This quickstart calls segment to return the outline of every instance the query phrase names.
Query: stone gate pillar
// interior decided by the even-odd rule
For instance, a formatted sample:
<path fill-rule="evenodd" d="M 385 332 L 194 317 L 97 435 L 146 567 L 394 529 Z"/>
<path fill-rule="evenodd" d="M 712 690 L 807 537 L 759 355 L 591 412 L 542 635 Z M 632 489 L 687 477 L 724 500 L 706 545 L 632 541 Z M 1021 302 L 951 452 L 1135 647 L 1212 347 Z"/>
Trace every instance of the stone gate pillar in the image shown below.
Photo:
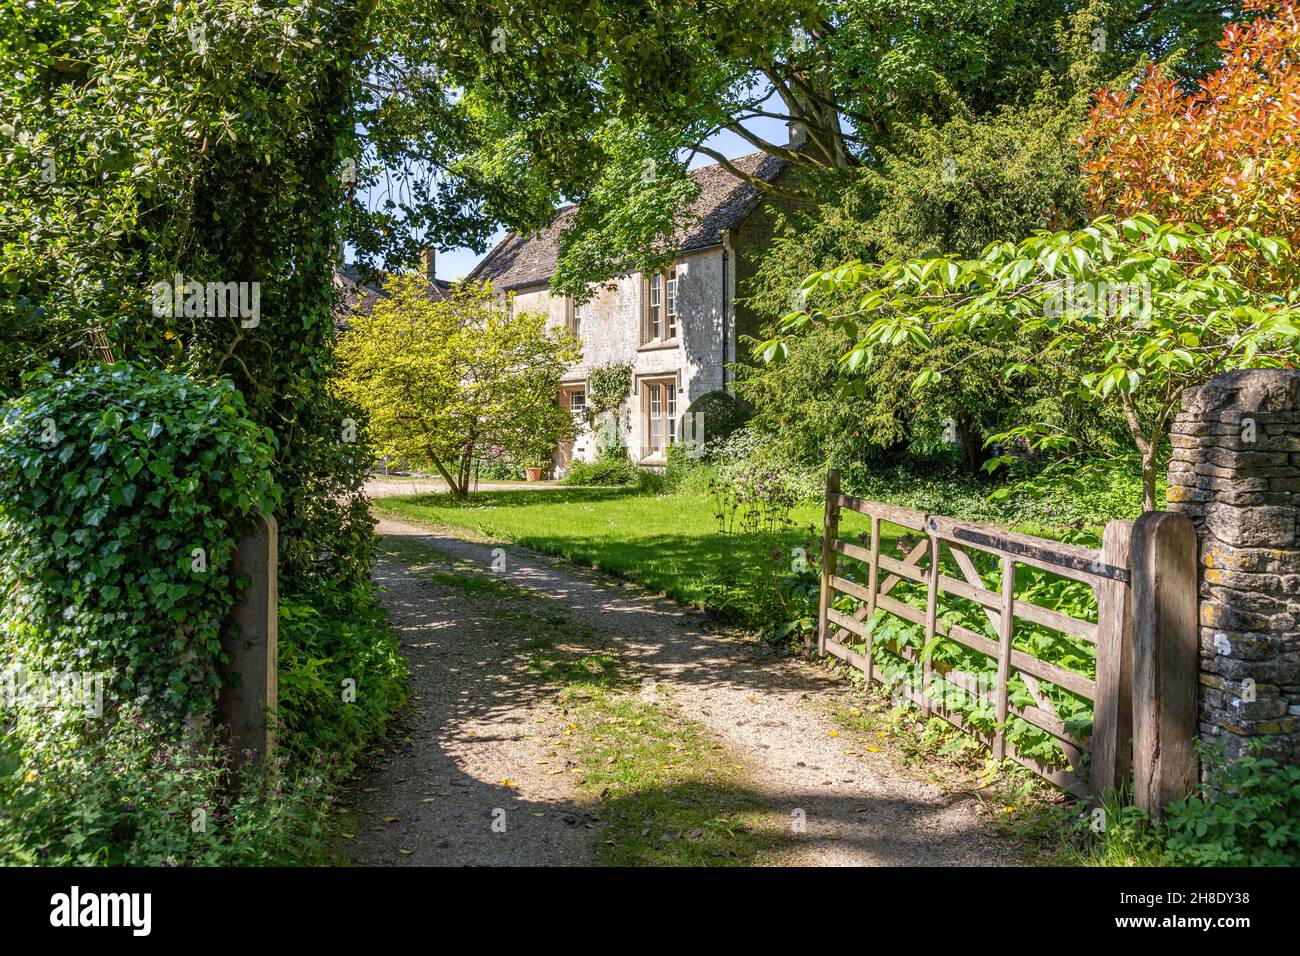
<path fill-rule="evenodd" d="M 1171 429 L 1173 455 L 1169 467 L 1168 510 L 1186 512 L 1196 527 L 1199 546 L 1200 692 L 1200 730 L 1202 737 L 1225 737 L 1229 755 L 1238 755 L 1250 738 L 1270 737 L 1269 753 L 1289 763 L 1300 762 L 1300 540 L 1297 536 L 1297 503 L 1300 499 L 1300 370 L 1260 369 L 1222 374 L 1198 389 L 1189 389 Z"/>

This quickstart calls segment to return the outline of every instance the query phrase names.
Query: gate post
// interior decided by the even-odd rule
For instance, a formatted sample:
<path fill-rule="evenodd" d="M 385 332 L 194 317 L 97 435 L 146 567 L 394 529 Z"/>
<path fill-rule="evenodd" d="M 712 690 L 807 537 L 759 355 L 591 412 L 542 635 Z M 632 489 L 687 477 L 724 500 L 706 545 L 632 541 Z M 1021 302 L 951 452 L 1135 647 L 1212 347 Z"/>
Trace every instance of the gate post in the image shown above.
<path fill-rule="evenodd" d="M 1197 687 L 1198 681 L 1197 547 L 1195 528 L 1186 514 L 1149 511 L 1136 520 L 1132 531 L 1133 661 L 1133 755 L 1135 805 L 1157 815 L 1166 804 L 1189 794 L 1196 781 Z"/>
<path fill-rule="evenodd" d="M 276 749 L 275 715 L 278 695 L 278 526 L 275 517 L 268 515 L 260 519 L 254 530 L 237 545 L 233 560 L 233 573 L 250 577 L 248 590 L 233 612 L 240 632 L 222 638 L 222 651 L 230 658 L 225 670 L 236 675 L 238 683 L 221 687 L 218 703 L 219 722 L 224 725 L 237 767 L 245 762 L 245 751 L 251 751 L 254 757 L 273 757 Z"/>
<path fill-rule="evenodd" d="M 1204 739 L 1221 741 L 1230 760 L 1258 741 L 1268 755 L 1286 764 L 1300 764 L 1300 369 L 1249 369 L 1220 375 L 1201 387 L 1184 392 L 1181 411 L 1172 424 L 1168 498 L 1170 510 L 1188 514 L 1200 537 L 1200 731 Z"/>
<path fill-rule="evenodd" d="M 1132 579 L 1127 582 L 1108 579 L 1098 590 L 1098 633 L 1091 774 L 1090 783 L 1093 793 L 1099 796 L 1103 791 L 1119 789 L 1128 783 L 1132 753 Z M 1102 563 L 1121 568 L 1130 568 L 1131 522 L 1114 519 L 1105 526 L 1101 555 Z"/>
<path fill-rule="evenodd" d="M 826 642 L 829 625 L 827 615 L 831 600 L 831 577 L 835 574 L 836 564 L 834 543 L 837 539 L 840 507 L 836 499 L 840 493 L 840 475 L 838 469 L 830 469 L 827 474 L 827 484 L 822 554 L 821 583 L 819 605 L 818 636 L 818 656 L 826 654 Z"/>

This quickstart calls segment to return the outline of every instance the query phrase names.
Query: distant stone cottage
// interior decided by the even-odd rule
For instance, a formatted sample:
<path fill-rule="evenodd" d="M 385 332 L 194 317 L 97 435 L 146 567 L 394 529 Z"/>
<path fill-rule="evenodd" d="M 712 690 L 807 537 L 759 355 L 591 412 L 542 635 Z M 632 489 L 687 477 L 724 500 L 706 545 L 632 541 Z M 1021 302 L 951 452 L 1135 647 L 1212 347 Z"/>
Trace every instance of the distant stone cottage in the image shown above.
<path fill-rule="evenodd" d="M 627 363 L 632 367 L 631 392 L 617 426 L 633 459 L 646 467 L 662 466 L 667 446 L 679 435 L 680 416 L 705 394 L 728 389 L 732 375 L 725 367 L 737 360 L 738 336 L 757 334 L 757 317 L 736 303 L 737 288 L 744 295 L 762 250 L 769 244 L 778 207 L 759 189 L 716 164 L 690 171 L 701 192 L 671 236 L 676 255 L 666 270 L 650 276 L 637 271 L 591 287 L 593 298 L 578 307 L 571 298 L 551 293 L 550 282 L 556 270 L 559 236 L 573 218 L 577 207 L 562 208 L 551 226 L 532 236 L 508 235 L 466 278 L 473 281 L 490 280 L 499 296 L 513 293 L 515 311 L 546 311 L 550 325 L 574 328 L 582 344 L 582 358 L 564 377 L 559 401 L 579 415 L 587 408 L 589 376 L 594 369 Z M 786 161 L 758 152 L 732 161 L 744 174 L 773 184 L 788 170 Z M 556 450 L 556 474 L 562 474 L 572 460 L 594 460 L 599 452 L 597 436 L 584 429 L 576 441 Z"/>

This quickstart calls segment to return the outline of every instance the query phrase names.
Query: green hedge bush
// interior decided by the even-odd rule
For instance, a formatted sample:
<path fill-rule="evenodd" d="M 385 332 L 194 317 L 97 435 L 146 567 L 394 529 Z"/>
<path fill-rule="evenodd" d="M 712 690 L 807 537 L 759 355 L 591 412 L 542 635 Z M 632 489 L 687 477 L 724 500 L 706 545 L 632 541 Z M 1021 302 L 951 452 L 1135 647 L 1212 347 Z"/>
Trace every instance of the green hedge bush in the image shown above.
<path fill-rule="evenodd" d="M 39 379 L 4 411 L 0 430 L 0 593 L 14 596 L 0 610 L 0 667 L 104 673 L 104 712 L 97 716 L 0 699 L 0 862 L 47 865 L 255 865 L 330 860 L 327 825 L 334 786 L 405 698 L 406 665 L 373 583 L 352 573 L 285 580 L 280 594 L 279 758 L 244 768 L 237 792 L 231 789 L 231 756 L 209 721 L 184 719 L 209 714 L 219 683 L 220 639 L 231 625 L 230 611 L 245 584 L 229 571 L 234 544 L 261 512 L 275 508 L 269 433 L 247 419 L 240 394 L 227 383 L 202 384 L 171 373 L 118 364 Z M 356 681 L 355 702 L 344 701 L 346 680 Z"/>
<path fill-rule="evenodd" d="M 0 425 L 0 592 L 7 596 L 0 610 L 0 635 L 14 664 L 35 672 L 90 671 L 105 673 L 106 696 L 147 700 L 149 709 L 172 717 L 208 713 L 216 697 L 221 636 L 231 625 L 231 610 L 247 582 L 237 580 L 230 565 L 234 548 L 260 512 L 273 511 L 278 492 L 270 476 L 271 434 L 248 419 L 241 396 L 230 383 L 203 384 L 168 372 L 120 364 L 45 376 L 9 404 Z"/>
<path fill-rule="evenodd" d="M 628 457 L 603 456 L 594 462 L 573 461 L 561 482 L 566 485 L 621 486 L 634 486 L 640 482 L 640 470 Z"/>

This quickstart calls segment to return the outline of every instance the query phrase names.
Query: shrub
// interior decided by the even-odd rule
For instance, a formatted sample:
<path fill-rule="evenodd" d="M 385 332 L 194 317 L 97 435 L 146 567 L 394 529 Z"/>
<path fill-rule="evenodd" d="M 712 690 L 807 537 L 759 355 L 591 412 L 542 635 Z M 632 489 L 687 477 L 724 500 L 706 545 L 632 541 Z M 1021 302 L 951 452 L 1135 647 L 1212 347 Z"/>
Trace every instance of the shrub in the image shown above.
<path fill-rule="evenodd" d="M 593 462 L 573 461 L 561 483 L 568 485 L 630 486 L 640 485 L 642 472 L 628 457 L 603 456 Z"/>
<path fill-rule="evenodd" d="M 742 400 L 726 392 L 716 390 L 704 394 L 691 403 L 679 424 L 677 439 L 681 441 L 690 440 L 703 443 L 725 439 L 745 425 L 754 411 Z"/>
<path fill-rule="evenodd" d="M 522 479 L 522 469 L 511 461 L 500 459 L 475 461 L 473 472 L 474 479 L 485 481 L 510 481 Z"/>
<path fill-rule="evenodd" d="M 308 594 L 282 595 L 279 616 L 279 716 L 281 749 L 298 763 L 309 763 L 319 750 L 347 760 L 369 740 L 383 733 L 389 714 L 405 701 L 406 665 L 395 634 L 372 587 L 367 585 L 348 591 L 325 587 Z M 355 701 L 344 701 L 344 681 L 355 681 Z"/>
<path fill-rule="evenodd" d="M 121 696 L 146 700 L 150 710 L 173 716 L 207 713 L 216 697 L 220 643 L 243 585 L 231 572 L 231 559 L 237 541 L 261 511 L 272 511 L 278 492 L 270 477 L 270 433 L 246 418 L 242 397 L 229 382 L 205 384 L 171 373 L 122 364 L 41 377 L 36 387 L 12 401 L 0 426 L 0 592 L 7 596 L 0 614 L 0 637 L 13 663 L 32 671 L 106 672 L 106 690 Z"/>
<path fill-rule="evenodd" d="M 1234 761 L 1227 761 L 1221 744 L 1216 743 L 1201 748 L 1207 778 L 1193 795 L 1166 808 L 1167 848 L 1171 863 L 1186 866 L 1300 866 L 1300 766 L 1284 764 L 1263 755 L 1263 743 L 1253 743 L 1245 754 Z"/>
<path fill-rule="evenodd" d="M 102 721 L 89 722 L 86 731 L 72 736 L 56 726 L 27 727 L 24 734 L 6 733 L 0 719 L 0 860 L 18 865 L 130 865 L 149 866 L 286 864 L 325 859 L 325 823 L 328 813 L 327 768 L 256 767 L 246 772 L 236 795 L 228 785 L 229 757 L 206 732 L 184 742 L 166 740 L 172 729 L 132 703 Z"/>

